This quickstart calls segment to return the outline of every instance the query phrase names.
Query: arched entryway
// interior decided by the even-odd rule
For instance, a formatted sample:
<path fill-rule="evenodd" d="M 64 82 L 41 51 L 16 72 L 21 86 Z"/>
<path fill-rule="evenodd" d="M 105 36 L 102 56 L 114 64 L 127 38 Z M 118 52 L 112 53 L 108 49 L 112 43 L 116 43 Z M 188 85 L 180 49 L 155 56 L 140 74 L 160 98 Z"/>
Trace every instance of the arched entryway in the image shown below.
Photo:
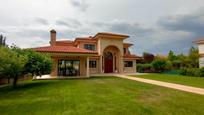
<path fill-rule="evenodd" d="M 107 46 L 103 51 L 102 62 L 103 60 L 102 64 L 103 64 L 102 68 L 103 66 L 103 72 L 106 73 L 115 73 L 119 72 L 120 62 L 121 58 L 120 51 L 116 46 Z"/>
<path fill-rule="evenodd" d="M 107 73 L 113 73 L 113 54 L 110 52 L 105 52 L 104 55 L 104 64 L 105 68 L 104 66 L 104 72 Z"/>

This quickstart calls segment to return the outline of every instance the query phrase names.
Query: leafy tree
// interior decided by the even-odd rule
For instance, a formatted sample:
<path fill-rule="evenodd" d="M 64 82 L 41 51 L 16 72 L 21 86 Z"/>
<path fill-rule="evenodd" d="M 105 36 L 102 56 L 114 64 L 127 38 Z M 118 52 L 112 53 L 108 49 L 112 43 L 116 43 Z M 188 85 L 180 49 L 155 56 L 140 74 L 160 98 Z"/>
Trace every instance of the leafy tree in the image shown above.
<path fill-rule="evenodd" d="M 193 68 L 198 68 L 199 64 L 199 55 L 198 48 L 192 47 L 191 47 L 189 51 L 189 57 L 188 55 L 189 61 L 190 63 Z"/>
<path fill-rule="evenodd" d="M 23 73 L 24 67 L 27 62 L 27 57 L 19 54 L 19 53 L 16 52 L 6 47 L 0 47 L 0 55 L 1 53 L 0 60 L 0 75 L 6 77 L 4 76 L 8 77 L 13 78 L 13 86 L 16 87 L 18 79 L 18 77 L 22 75 Z"/>
<path fill-rule="evenodd" d="M 50 55 L 46 54 L 38 53 L 39 52 L 34 52 L 34 51 L 30 49 L 26 49 L 22 50 L 21 49 L 16 47 L 17 46 L 12 46 L 12 49 L 16 52 L 17 52 L 22 55 L 26 56 L 28 59 L 27 63 L 25 64 L 24 73 L 25 74 L 31 73 L 34 77 L 34 75 L 40 76 L 45 74 L 49 74 L 51 72 L 52 68 L 52 60 Z"/>
<path fill-rule="evenodd" d="M 153 66 L 154 71 L 159 72 L 164 72 L 162 71 L 167 70 L 171 69 L 172 65 L 171 62 L 166 60 L 167 59 L 156 58 L 152 63 L 152 68 Z"/>
<path fill-rule="evenodd" d="M 150 53 L 145 52 L 144 51 L 143 56 L 144 63 L 151 63 L 154 59 L 154 55 Z"/>
<path fill-rule="evenodd" d="M 50 56 L 46 54 L 43 54 L 35 52 L 31 50 L 24 50 L 25 55 L 28 57 L 28 61 L 25 66 L 25 70 L 27 73 L 31 73 L 33 75 L 40 75 L 40 76 L 45 74 L 49 74 L 51 72 L 52 68 L 52 61 Z"/>
<path fill-rule="evenodd" d="M 0 46 L 6 46 L 6 37 L 4 37 L 1 33 L 0 38 Z"/>
<path fill-rule="evenodd" d="M 168 59 L 169 61 L 173 61 L 177 59 L 177 57 L 171 49 L 168 54 Z"/>

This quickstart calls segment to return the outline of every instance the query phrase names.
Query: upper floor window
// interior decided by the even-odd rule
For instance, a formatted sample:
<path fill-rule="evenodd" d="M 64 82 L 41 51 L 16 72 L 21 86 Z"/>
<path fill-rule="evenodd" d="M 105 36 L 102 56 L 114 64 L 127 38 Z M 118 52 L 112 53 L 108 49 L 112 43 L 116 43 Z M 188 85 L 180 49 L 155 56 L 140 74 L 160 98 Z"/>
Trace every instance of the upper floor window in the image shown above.
<path fill-rule="evenodd" d="M 84 44 L 84 49 L 93 50 L 95 50 L 95 45 L 93 44 Z"/>
<path fill-rule="evenodd" d="M 133 67 L 133 61 L 124 61 L 124 67 Z"/>

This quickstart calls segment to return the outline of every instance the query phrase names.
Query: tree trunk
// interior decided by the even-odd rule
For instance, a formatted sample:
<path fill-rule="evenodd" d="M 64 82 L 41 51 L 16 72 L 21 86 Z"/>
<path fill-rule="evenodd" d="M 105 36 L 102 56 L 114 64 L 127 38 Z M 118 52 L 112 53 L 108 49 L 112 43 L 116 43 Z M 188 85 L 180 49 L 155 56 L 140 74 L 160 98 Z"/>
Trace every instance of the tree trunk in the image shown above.
<path fill-rule="evenodd" d="M 10 76 L 8 79 L 8 84 L 10 84 Z"/>
<path fill-rule="evenodd" d="M 18 75 L 15 75 L 14 77 L 13 84 L 14 89 L 15 88 L 17 84 L 18 79 Z"/>

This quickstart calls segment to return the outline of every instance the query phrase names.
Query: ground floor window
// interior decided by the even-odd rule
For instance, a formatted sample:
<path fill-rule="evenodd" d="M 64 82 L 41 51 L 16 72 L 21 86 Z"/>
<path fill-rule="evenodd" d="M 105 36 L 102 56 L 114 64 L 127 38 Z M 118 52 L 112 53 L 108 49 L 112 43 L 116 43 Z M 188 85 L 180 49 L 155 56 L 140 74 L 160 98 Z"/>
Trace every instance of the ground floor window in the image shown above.
<path fill-rule="evenodd" d="M 80 75 L 80 61 L 78 60 L 58 60 L 58 75 L 61 76 L 76 76 Z"/>
<path fill-rule="evenodd" d="M 89 67 L 92 68 L 96 68 L 97 64 L 97 62 L 95 61 L 89 61 Z"/>
<path fill-rule="evenodd" d="M 124 67 L 133 67 L 133 61 L 124 61 Z"/>

